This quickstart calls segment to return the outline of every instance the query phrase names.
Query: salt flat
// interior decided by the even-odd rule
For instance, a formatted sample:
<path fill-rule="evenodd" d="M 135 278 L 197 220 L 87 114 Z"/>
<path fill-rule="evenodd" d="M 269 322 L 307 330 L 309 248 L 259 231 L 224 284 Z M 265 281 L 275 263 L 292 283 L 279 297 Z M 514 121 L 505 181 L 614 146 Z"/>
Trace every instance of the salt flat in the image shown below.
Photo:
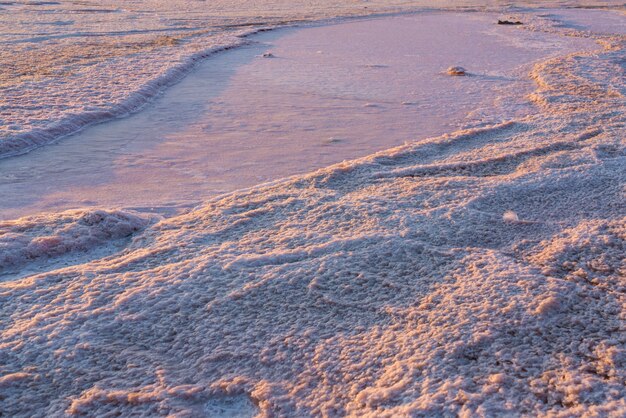
<path fill-rule="evenodd" d="M 403 417 L 426 416 L 624 416 L 626 409 L 626 134 L 625 40 L 618 12 L 590 11 L 507 9 L 521 14 L 525 28 L 496 27 L 468 17 L 462 21 L 488 29 L 479 39 L 509 45 L 464 66 L 475 76 L 466 78 L 432 77 L 427 85 L 438 93 L 434 101 L 455 104 L 438 110 L 455 120 L 456 111 L 473 102 L 476 110 L 450 124 L 451 131 L 434 137 L 415 136 L 415 141 L 307 173 L 207 198 L 199 207 L 165 219 L 147 211 L 98 207 L 62 212 L 56 210 L 0 224 L 0 415 L 21 417 L 42 416 L 326 416 Z M 385 124 L 384 115 L 404 114 L 382 99 L 415 92 L 378 73 L 395 67 L 393 55 L 383 62 L 385 34 L 368 43 L 377 53 L 347 77 L 317 78 L 315 91 L 339 91 L 348 98 L 345 108 Z M 259 84 L 280 91 L 310 91 L 308 66 L 301 67 L 272 34 L 258 53 L 269 50 L 277 57 L 236 62 L 236 69 L 258 69 Z M 532 61 L 533 45 L 548 50 L 552 41 L 556 50 L 527 68 L 528 80 L 506 70 L 522 63 L 514 60 L 492 75 L 488 60 L 519 50 Z M 164 138 L 151 150 L 144 140 L 126 142 L 139 155 L 156 155 L 155 172 L 173 148 Z M 281 134 L 271 115 L 289 121 L 292 110 L 272 106 L 264 121 L 253 118 L 252 131 Z M 219 130 L 236 136 L 246 125 L 228 126 L 232 109 L 255 110 L 244 100 L 214 104 L 225 111 Z M 299 68 L 276 89 L 264 71 Z M 348 130 L 329 142 L 340 153 L 353 151 Z M 234 14 L 268 5 L 260 1 L 240 3 Z M 337 64 L 330 73 L 341 75 L 344 52 L 323 63 Z M 472 51 L 476 32 L 468 32 L 459 48 Z M 437 88 L 437 83 L 458 83 L 451 98 Z M 236 87 L 249 92 L 234 74 L 220 94 Z M 283 0 L 267 10 L 267 14 L 286 14 Z M 193 148 L 179 152 L 194 169 Z M 307 103 L 328 103 L 323 94 L 312 94 Z M 108 155 L 110 149 L 103 140 L 94 155 Z M 284 35 L 305 50 L 297 41 L 304 30 Z M 368 77 L 386 79 L 382 89 Z M 578 52 L 569 50 L 569 41 L 580 43 Z M 176 181 L 162 184 L 165 196 Z M 403 36 L 387 34 L 402 45 Z M 105 174 L 101 183 L 115 184 Z M 98 188 L 91 177 L 85 185 Z M 195 114 L 186 108 L 182 118 Z M 177 115 L 170 121 L 177 131 Z"/>

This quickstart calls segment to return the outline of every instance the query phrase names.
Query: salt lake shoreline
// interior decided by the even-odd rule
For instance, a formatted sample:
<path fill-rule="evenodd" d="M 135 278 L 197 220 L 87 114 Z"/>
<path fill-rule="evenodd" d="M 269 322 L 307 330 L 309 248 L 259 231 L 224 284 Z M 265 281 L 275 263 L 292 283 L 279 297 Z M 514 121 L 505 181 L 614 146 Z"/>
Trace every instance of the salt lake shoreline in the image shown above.
<path fill-rule="evenodd" d="M 0 193 L 6 197 L 0 204 L 0 220 L 78 208 L 116 207 L 171 216 L 195 206 L 213 196 L 321 168 L 409 142 L 464 129 L 499 123 L 535 110 L 525 96 L 535 89 L 528 75 L 535 62 L 578 50 L 596 49 L 593 40 L 495 26 L 499 14 L 478 12 L 465 14 L 433 11 L 345 20 L 272 31 L 249 39 L 247 45 L 196 64 L 193 71 L 134 115 L 94 127 L 20 157 L 0 161 L 0 171 L 6 173 L 0 181 Z M 456 79 L 445 76 L 446 67 L 462 62 L 473 73 L 467 78 Z M 270 50 L 281 56 L 268 60 L 259 57 Z M 481 48 L 463 48 L 464 43 L 481 44 Z M 471 41 L 464 39 L 461 30 L 470 33 Z M 376 45 L 375 53 L 363 45 Z M 437 53 L 429 46 L 438 42 Z M 536 24 L 529 14 L 527 24 Z"/>
<path fill-rule="evenodd" d="M 539 110 L 522 117 L 421 140 L 305 174 L 221 195 L 184 214 L 166 219 L 118 210 L 90 209 L 48 214 L 0 223 L 4 238 L 0 264 L 17 275 L 0 284 L 1 414 L 12 416 L 53 415 L 224 416 L 503 416 L 622 416 L 626 410 L 626 289 L 624 255 L 626 248 L 626 169 L 624 57 L 626 35 L 602 36 L 595 51 L 575 52 L 536 64 L 531 73 L 537 87 L 529 97 Z"/>

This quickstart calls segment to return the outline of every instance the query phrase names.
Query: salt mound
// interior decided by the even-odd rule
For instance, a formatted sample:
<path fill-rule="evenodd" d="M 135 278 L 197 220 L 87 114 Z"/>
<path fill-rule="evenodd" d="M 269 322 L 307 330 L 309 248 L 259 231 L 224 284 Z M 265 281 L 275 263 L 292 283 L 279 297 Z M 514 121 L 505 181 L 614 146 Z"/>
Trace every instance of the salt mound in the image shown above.
<path fill-rule="evenodd" d="M 462 67 L 458 66 L 455 66 L 448 68 L 447 72 L 449 75 L 456 76 L 463 76 L 467 75 L 466 70 Z"/>
<path fill-rule="evenodd" d="M 101 245 L 109 244 L 113 240 L 125 238 L 143 229 L 149 224 L 149 220 L 135 214 L 119 211 L 89 210 L 63 212 L 59 214 L 44 215 L 24 218 L 0 223 L 0 272 L 8 267 L 16 267 L 40 259 L 58 257 L 77 251 L 87 251 Z"/>
<path fill-rule="evenodd" d="M 544 273 L 573 281 L 590 283 L 597 287 L 609 289 L 616 292 L 626 292 L 626 277 L 620 273 L 626 271 L 626 217 L 612 221 L 600 220 L 587 221 L 565 230 L 550 239 L 541 242 L 530 254 L 529 259 L 541 267 Z"/>
<path fill-rule="evenodd" d="M 506 211 L 503 215 L 503 220 L 506 222 L 514 223 L 519 221 L 519 217 L 518 216 L 515 212 L 511 211 Z"/>

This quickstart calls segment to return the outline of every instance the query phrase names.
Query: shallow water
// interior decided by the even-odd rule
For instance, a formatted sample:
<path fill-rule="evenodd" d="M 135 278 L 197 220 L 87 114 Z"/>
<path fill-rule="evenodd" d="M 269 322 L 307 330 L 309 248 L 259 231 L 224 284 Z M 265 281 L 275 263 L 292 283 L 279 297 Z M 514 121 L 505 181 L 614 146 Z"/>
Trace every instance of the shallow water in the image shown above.
<path fill-rule="evenodd" d="M 531 109 L 524 96 L 534 87 L 527 75 L 532 62 L 554 55 L 596 46 L 591 40 L 538 33 L 494 25 L 497 14 L 424 13 L 297 29 L 284 29 L 252 37 L 253 44 L 212 57 L 142 111 L 130 117 L 93 127 L 26 155 L 0 160 L 0 217 L 7 219 L 40 212 L 95 206 L 134 208 L 170 214 L 214 195 L 305 172 L 415 140 L 438 135 L 466 126 L 480 126 L 500 122 Z M 444 72 L 450 65 L 463 65 L 471 75 L 467 77 L 448 77 Z M 261 57 L 270 51 L 272 58 Z"/>
<path fill-rule="evenodd" d="M 434 9 L 473 10 L 498 10 L 500 2 L 468 0 L 370 0 L 366 1 L 306 0 L 214 0 L 209 2 L 193 0 L 139 0 L 123 3 L 118 0 L 82 1 L 67 0 L 49 1 L 16 0 L 0 3 L 0 157 L 22 153 L 86 126 L 134 111 L 189 69 L 196 60 L 219 49 L 241 43 L 240 36 L 264 27 L 274 27 L 295 22 L 312 21 L 342 17 Z M 511 3 L 508 9 L 522 11 L 527 7 L 580 6 L 579 0 L 553 0 L 549 1 Z M 623 6 L 618 0 L 588 0 L 585 5 L 598 7 Z"/>

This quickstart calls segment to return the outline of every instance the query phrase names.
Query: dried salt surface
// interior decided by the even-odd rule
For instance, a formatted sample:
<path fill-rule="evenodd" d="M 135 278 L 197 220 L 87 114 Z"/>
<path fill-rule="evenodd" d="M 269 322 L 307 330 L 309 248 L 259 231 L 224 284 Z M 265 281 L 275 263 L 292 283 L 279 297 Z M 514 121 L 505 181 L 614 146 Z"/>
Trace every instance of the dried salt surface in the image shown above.
<path fill-rule="evenodd" d="M 623 416 L 626 412 L 625 283 L 626 273 L 626 176 L 624 36 L 603 37 L 597 51 L 576 53 L 536 65 L 532 74 L 538 86 L 531 98 L 541 111 L 524 118 L 420 141 L 292 179 L 224 195 L 185 215 L 164 220 L 141 233 L 123 252 L 107 258 L 0 284 L 1 414 L 9 416 L 57 415 L 212 416 L 232 413 L 231 405 L 241 403 L 241 414 L 268 416 L 369 416 L 373 417 L 475 415 Z M 521 221 L 507 223 L 502 214 L 511 210 Z"/>
<path fill-rule="evenodd" d="M 256 416 L 257 409 L 248 396 L 244 395 L 237 395 L 233 396 L 229 396 L 211 399 L 204 407 L 204 413 L 208 416 L 226 418 L 239 418 Z"/>
<path fill-rule="evenodd" d="M 543 10 L 541 14 L 544 18 L 552 20 L 555 24 L 561 28 L 570 28 L 579 31 L 583 31 L 591 33 L 608 35 L 613 34 L 626 34 L 626 28 L 624 25 L 624 15 L 625 11 L 623 10 L 586 10 L 584 14 L 576 10 L 559 9 L 553 10 Z"/>
<path fill-rule="evenodd" d="M 49 270 L 56 260 L 60 260 L 61 264 L 67 264 L 72 256 L 94 253 L 95 259 L 103 256 L 102 250 L 117 249 L 120 240 L 125 239 L 142 230 L 155 220 L 155 217 L 145 218 L 136 214 L 119 211 L 91 210 L 76 210 L 54 214 L 48 214 L 23 218 L 13 221 L 0 222 L 0 277 L 14 275 L 17 271 L 19 276 L 45 265 Z"/>
<path fill-rule="evenodd" d="M 68 237 L 78 230 L 81 237 L 100 223 L 83 219 L 103 219 L 112 238 L 136 236 L 119 254 L 58 269 L 54 264 L 36 274 L 0 284 L 0 416 L 115 415 L 242 416 L 401 416 L 478 415 L 623 416 L 626 412 L 625 290 L 626 286 L 626 170 L 624 58 L 624 36 L 602 36 L 596 53 L 576 53 L 536 65 L 532 74 L 538 88 L 531 97 L 541 112 L 492 126 L 468 130 L 421 141 L 291 179 L 225 195 L 188 214 L 163 221 L 140 232 L 149 222 L 134 214 L 115 212 L 57 214 L 2 225 L 3 231 L 23 234 L 30 243 L 42 236 Z M 107 238 L 76 249 L 87 252 L 107 242 Z M 507 223 L 502 214 L 512 211 L 520 221 Z M 37 258 L 56 257 L 40 251 Z"/>

